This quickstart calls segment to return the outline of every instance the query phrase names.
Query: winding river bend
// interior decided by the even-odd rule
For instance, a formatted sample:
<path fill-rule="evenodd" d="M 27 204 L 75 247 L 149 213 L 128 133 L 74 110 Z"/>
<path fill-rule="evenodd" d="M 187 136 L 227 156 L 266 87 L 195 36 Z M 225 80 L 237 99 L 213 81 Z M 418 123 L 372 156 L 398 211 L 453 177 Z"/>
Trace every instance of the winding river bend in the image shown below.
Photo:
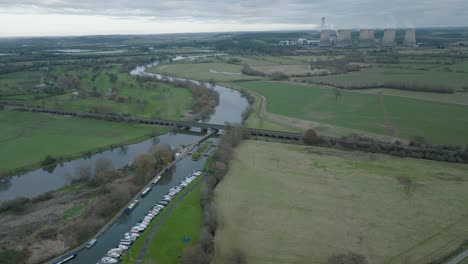
<path fill-rule="evenodd" d="M 191 143 L 201 136 L 178 133 L 169 133 L 124 147 L 105 151 L 87 158 L 80 158 L 64 163 L 51 172 L 41 169 L 34 170 L 24 174 L 11 177 L 4 182 L 0 184 L 0 202 L 20 197 L 33 197 L 69 185 L 76 176 L 78 168 L 85 166 L 93 167 L 97 160 L 103 158 L 110 159 L 114 169 L 123 167 L 133 160 L 138 155 L 150 149 L 153 144 L 165 143 L 173 147 Z M 192 171 L 202 169 L 206 157 L 196 161 L 192 161 L 191 157 L 187 156 L 177 162 L 173 169 L 166 172 L 158 183 L 146 197 L 140 200 L 139 206 L 129 215 L 122 215 L 98 238 L 98 242 L 90 249 L 84 249 L 78 252 L 76 258 L 67 263 L 89 264 L 98 262 L 106 253 L 109 249 L 116 246 L 124 233 L 129 231 L 160 198 L 171 188 L 175 186 Z M 232 123 L 241 123 L 242 113 L 248 106 L 248 102 L 235 90 L 222 86 L 216 85 L 211 87 L 219 93 L 220 99 L 215 111 L 205 122 L 217 124 Z M 146 68 L 156 66 L 158 62 L 138 67 L 130 72 L 133 76 L 144 75 L 159 79 L 164 78 L 176 78 L 146 72 Z M 188 81 L 199 83 L 195 80 Z M 183 59 L 191 59 L 191 56 Z"/>
<path fill-rule="evenodd" d="M 22 174 L 10 177 L 0 183 L 0 201 L 10 200 L 21 197 L 26 197 L 31 198 L 61 188 L 70 184 L 75 177 L 76 179 L 78 169 L 82 167 L 89 167 L 93 169 L 96 160 L 104 158 L 111 160 L 114 169 L 121 168 L 133 161 L 136 156 L 150 149 L 152 145 L 159 143 L 166 143 L 172 147 L 176 147 L 188 144 L 196 140 L 200 136 L 178 133 L 169 133 L 141 142 L 95 154 L 88 158 L 81 158 L 66 162 L 58 166 L 52 171 L 48 171 L 44 169 L 38 169 Z M 220 101 L 213 114 L 205 122 L 217 124 L 232 123 L 241 123 L 241 113 L 248 107 L 248 102 L 242 97 L 238 91 L 218 85 L 210 87 L 219 93 L 220 97 Z M 156 66 L 159 63 L 155 63 L 138 67 L 130 72 L 133 75 L 144 75 L 153 77 L 158 79 L 167 78 L 174 78 L 157 74 L 147 73 L 146 68 Z M 187 57 L 183 59 L 189 59 L 193 57 Z M 199 83 L 197 81 L 191 80 L 190 81 Z"/>

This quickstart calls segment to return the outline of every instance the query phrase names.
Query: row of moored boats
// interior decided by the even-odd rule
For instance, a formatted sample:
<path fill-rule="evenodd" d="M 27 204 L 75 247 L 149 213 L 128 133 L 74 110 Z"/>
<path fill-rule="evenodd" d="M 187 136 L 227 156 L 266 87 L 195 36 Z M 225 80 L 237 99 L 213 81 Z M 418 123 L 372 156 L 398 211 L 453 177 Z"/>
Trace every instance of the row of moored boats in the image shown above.
<path fill-rule="evenodd" d="M 169 203 L 176 195 L 186 187 L 199 176 L 201 175 L 201 171 L 195 171 L 189 176 L 188 176 L 183 180 L 176 186 L 170 189 L 168 193 L 159 201 L 146 213 L 143 219 L 139 221 L 136 225 L 132 227 L 130 231 L 124 234 L 124 237 L 120 240 L 118 245 L 114 248 L 110 249 L 107 253 L 101 260 L 98 264 L 111 264 L 118 263 L 120 258 L 131 246 L 136 240 L 140 237 L 141 233 L 145 231 L 151 222 Z M 131 210 L 138 204 L 138 200 L 134 200 L 128 207 L 132 206 Z M 157 179 L 152 183 L 154 184 L 160 179 Z M 146 188 L 143 192 L 144 192 L 148 189 Z"/>

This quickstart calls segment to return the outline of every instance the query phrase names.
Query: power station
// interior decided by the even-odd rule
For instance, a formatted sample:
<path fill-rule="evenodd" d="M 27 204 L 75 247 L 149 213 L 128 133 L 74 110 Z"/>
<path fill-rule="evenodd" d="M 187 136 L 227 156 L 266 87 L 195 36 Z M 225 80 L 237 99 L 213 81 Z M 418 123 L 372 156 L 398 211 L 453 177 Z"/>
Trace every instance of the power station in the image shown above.
<path fill-rule="evenodd" d="M 332 26 L 326 24 L 325 17 L 321 17 L 321 25 L 320 40 L 309 40 L 305 39 L 293 40 L 283 40 L 279 42 L 279 45 L 311 45 L 323 47 L 339 47 L 343 48 L 356 46 L 361 47 L 375 47 L 379 46 L 386 47 L 392 47 L 397 45 L 397 29 L 393 28 L 385 28 L 383 31 L 383 35 L 382 39 L 375 39 L 375 34 L 376 30 L 371 28 L 363 29 L 359 29 L 359 37 L 357 41 L 353 39 L 352 29 L 337 29 L 339 30 L 332 29 Z M 403 41 L 399 38 L 398 43 L 404 46 L 413 47 L 417 45 L 416 38 L 416 28 L 406 28 Z M 381 36 L 380 31 L 378 36 Z"/>

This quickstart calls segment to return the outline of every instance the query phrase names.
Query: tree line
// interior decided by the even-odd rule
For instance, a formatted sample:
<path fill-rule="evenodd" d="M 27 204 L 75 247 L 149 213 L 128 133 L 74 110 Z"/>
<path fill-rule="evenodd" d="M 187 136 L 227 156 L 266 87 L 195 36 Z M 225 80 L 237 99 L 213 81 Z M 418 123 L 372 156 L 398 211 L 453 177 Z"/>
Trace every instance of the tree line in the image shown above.
<path fill-rule="evenodd" d="M 222 180 L 228 172 L 230 162 L 233 157 L 234 148 L 240 144 L 243 139 L 247 136 L 245 129 L 240 126 L 232 126 L 228 125 L 221 137 L 216 150 L 207 166 L 207 175 L 201 191 L 200 203 L 203 211 L 203 225 L 198 243 L 195 245 L 186 247 L 183 252 L 182 261 L 183 264 L 210 264 L 215 252 L 214 241 L 219 222 L 218 213 L 214 204 L 214 191 L 216 187 Z M 238 249 L 234 249 L 226 263 L 238 264 L 242 264 L 246 263 L 246 259 L 244 253 Z"/>
<path fill-rule="evenodd" d="M 192 111 L 191 115 L 187 121 L 191 121 L 204 120 L 208 118 L 214 111 L 216 107 L 219 103 L 219 93 L 212 89 L 207 87 L 215 83 L 194 82 L 189 80 L 183 80 L 171 78 L 163 78 L 159 79 L 147 76 L 140 76 L 139 79 L 155 81 L 170 84 L 175 86 L 184 88 L 188 89 L 191 93 L 193 98 Z"/>
<path fill-rule="evenodd" d="M 383 142 L 370 138 L 362 137 L 358 135 L 343 136 L 339 138 L 337 137 L 332 137 L 318 136 L 316 132 L 311 128 L 304 133 L 304 141 L 306 144 L 346 150 L 356 150 L 374 153 L 378 153 L 401 157 L 406 157 L 456 163 L 468 163 L 468 146 L 432 145 L 426 143 L 423 137 L 416 137 L 412 140 L 407 145 L 403 144 L 399 141 L 391 142 Z"/>

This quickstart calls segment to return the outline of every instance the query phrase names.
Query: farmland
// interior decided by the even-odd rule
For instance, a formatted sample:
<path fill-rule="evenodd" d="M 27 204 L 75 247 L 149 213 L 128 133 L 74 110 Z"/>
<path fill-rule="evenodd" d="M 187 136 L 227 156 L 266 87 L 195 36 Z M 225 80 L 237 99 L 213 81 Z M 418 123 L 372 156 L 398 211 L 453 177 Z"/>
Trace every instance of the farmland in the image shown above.
<path fill-rule="evenodd" d="M 407 139 L 411 139 L 416 136 L 423 136 L 430 142 L 436 144 L 466 144 L 468 139 L 464 136 L 468 133 L 468 122 L 462 117 L 468 115 L 468 107 L 460 105 L 441 103 L 394 96 L 384 96 L 358 93 L 347 91 L 341 91 L 341 95 L 337 100 L 332 89 L 320 88 L 286 83 L 270 82 L 244 82 L 241 86 L 265 96 L 268 101 L 267 110 L 276 114 L 333 125 L 339 127 L 350 128 L 384 135 L 388 135 Z"/>
<path fill-rule="evenodd" d="M 336 75 L 312 77 L 313 82 L 321 82 L 334 85 L 349 86 L 366 86 L 377 85 L 389 82 L 397 82 L 411 84 L 415 82 L 424 85 L 448 87 L 457 90 L 462 90 L 468 81 L 468 74 L 461 72 L 446 71 L 431 69 L 422 70 L 399 68 L 375 67 L 361 71 Z"/>
<path fill-rule="evenodd" d="M 71 117 L 56 116 L 44 114 L 10 111 L 0 111 L 0 122 L 2 126 L 0 133 L 0 141 L 3 145 L 0 149 L 0 158 L 1 170 L 5 171 L 9 171 L 19 167 L 36 164 L 43 160 L 46 155 L 50 155 L 54 157 L 70 156 L 79 155 L 85 152 L 137 139 L 142 139 L 153 132 L 151 127 L 147 126 L 77 118 Z"/>
<path fill-rule="evenodd" d="M 252 141 L 246 141 L 237 149 L 228 174 L 216 190 L 216 201 L 220 216 L 219 229 L 215 238 L 216 254 L 214 263 L 225 263 L 231 252 L 238 249 L 244 253 L 249 263 L 296 262 L 326 263 L 329 256 L 352 252 L 365 256 L 370 263 L 426 263 L 451 251 L 461 244 L 468 231 L 467 210 L 468 194 L 464 191 L 468 186 L 467 166 L 461 165 L 412 159 L 406 159 L 356 152 L 347 152 L 329 149 Z"/>
<path fill-rule="evenodd" d="M 174 76 L 204 81 L 214 80 L 215 81 L 228 81 L 251 80 L 258 80 L 262 78 L 260 77 L 243 75 L 240 73 L 241 67 L 240 65 L 229 64 L 225 63 L 173 63 L 165 65 L 164 64 L 155 66 L 149 70 L 150 72 L 157 73 L 165 75 Z"/>

